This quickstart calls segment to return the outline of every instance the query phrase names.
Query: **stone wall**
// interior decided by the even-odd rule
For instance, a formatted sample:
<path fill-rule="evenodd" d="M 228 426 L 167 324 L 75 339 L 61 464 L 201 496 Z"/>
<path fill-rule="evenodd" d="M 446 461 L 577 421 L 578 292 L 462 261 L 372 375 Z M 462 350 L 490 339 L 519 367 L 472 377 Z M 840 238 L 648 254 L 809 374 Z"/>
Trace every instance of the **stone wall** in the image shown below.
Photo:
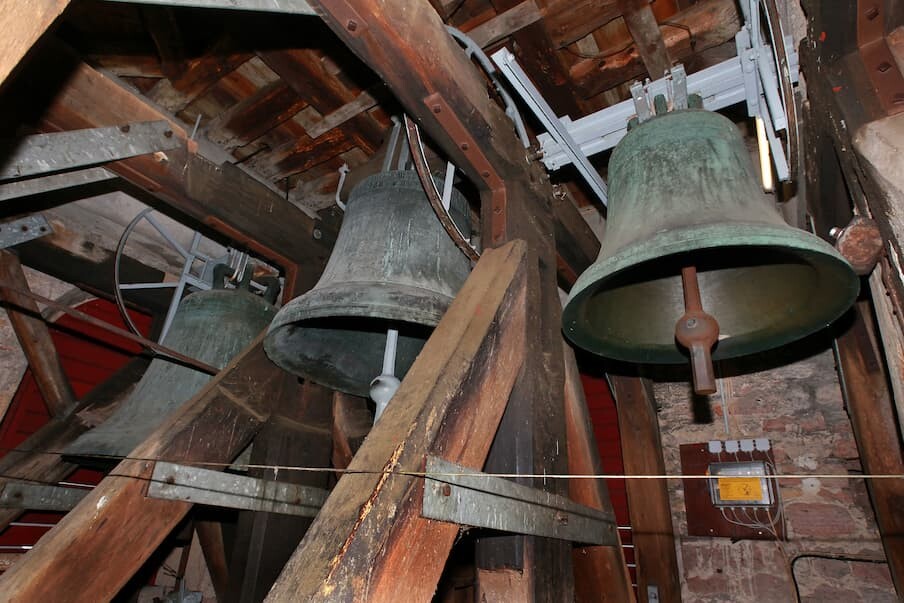
<path fill-rule="evenodd" d="M 777 472 L 787 474 L 831 474 L 854 475 L 862 472 L 849 420 L 844 407 L 832 350 L 824 346 L 812 353 L 790 352 L 798 357 L 788 361 L 772 358 L 773 368 L 750 372 L 741 371 L 719 381 L 720 392 L 706 400 L 693 400 L 687 380 L 661 380 L 655 386 L 667 473 L 680 474 L 679 445 L 716 440 L 765 437 L 772 440 Z M 688 536 L 681 481 L 670 481 L 669 487 L 682 577 L 683 599 L 688 602 L 794 602 L 790 562 L 803 553 L 885 560 L 866 489 L 862 479 L 833 480 L 810 478 L 780 482 L 788 540 L 781 546 L 774 542 Z M 801 557 L 793 565 L 802 600 L 822 603 L 866 601 L 871 602 L 897 601 L 886 564 Z M 778 1 L 784 22 L 797 47 L 806 34 L 807 17 L 796 0 Z M 700 418 L 700 409 L 711 412 L 711 417 Z M 805 96 L 806 85 L 801 81 L 801 94 Z"/>
<path fill-rule="evenodd" d="M 720 440 L 765 437 L 772 439 L 777 471 L 781 474 L 829 474 L 856 475 L 861 469 L 851 427 L 844 405 L 831 349 L 824 349 L 777 368 L 727 377 L 718 381 L 728 413 L 724 412 L 720 394 L 694 402 L 687 381 L 660 382 L 655 385 L 667 473 L 680 474 L 680 444 Z M 675 532 L 679 537 L 679 563 L 681 567 L 684 600 L 696 602 L 774 602 L 795 601 L 789 563 L 797 555 L 811 553 L 885 559 L 866 490 L 862 480 L 809 478 L 781 482 L 785 524 L 789 539 L 781 548 L 775 541 L 731 541 L 726 538 L 688 537 L 681 481 L 669 481 Z M 803 601 L 838 602 L 868 601 L 872 602 L 897 601 L 888 570 L 885 564 L 802 558 L 793 565 Z M 711 420 L 699 422 L 700 406 L 711 411 Z"/>

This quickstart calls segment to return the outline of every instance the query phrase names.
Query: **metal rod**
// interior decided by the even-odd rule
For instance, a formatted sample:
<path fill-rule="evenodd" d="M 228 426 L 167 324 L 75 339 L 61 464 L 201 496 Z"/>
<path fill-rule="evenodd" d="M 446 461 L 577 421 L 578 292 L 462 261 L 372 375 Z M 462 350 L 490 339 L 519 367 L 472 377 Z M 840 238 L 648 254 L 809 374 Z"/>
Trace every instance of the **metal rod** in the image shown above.
<path fill-rule="evenodd" d="M 678 342 L 689 350 L 691 362 L 694 390 L 697 394 L 708 395 L 716 392 L 716 384 L 711 354 L 711 348 L 718 342 L 719 326 L 715 318 L 703 311 L 696 269 L 693 265 L 682 268 L 681 275 L 684 293 L 685 313 L 678 321 L 675 334 Z"/>
<path fill-rule="evenodd" d="M 120 336 L 161 354 L 163 358 L 173 360 L 211 375 L 219 374 L 219 369 L 140 336 L 110 324 L 84 313 L 30 291 L 26 291 L 0 284 L 0 288 L 25 296 L 54 309 L 70 315 L 94 326 Z M 16 306 L 20 310 L 26 309 Z"/>
<path fill-rule="evenodd" d="M 417 126 L 406 114 L 404 118 L 406 129 L 406 134 L 411 150 L 412 161 L 428 200 L 446 232 L 460 250 L 471 260 L 476 262 L 480 256 L 460 231 L 444 207 L 442 198 L 430 173 Z"/>

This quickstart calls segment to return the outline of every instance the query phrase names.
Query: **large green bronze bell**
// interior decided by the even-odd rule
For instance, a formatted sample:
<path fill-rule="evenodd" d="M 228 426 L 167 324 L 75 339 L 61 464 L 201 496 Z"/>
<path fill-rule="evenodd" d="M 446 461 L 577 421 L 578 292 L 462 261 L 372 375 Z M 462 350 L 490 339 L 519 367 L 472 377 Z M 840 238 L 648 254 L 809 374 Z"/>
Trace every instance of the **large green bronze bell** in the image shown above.
<path fill-rule="evenodd" d="M 688 360 L 688 349 L 676 343 L 676 323 L 684 315 L 677 336 L 683 339 L 685 327 L 699 328 L 707 313 L 718 322 L 712 335 L 714 359 L 737 357 L 777 347 L 826 327 L 848 309 L 858 295 L 859 281 L 846 260 L 824 241 L 786 224 L 771 199 L 763 192 L 754 173 L 751 157 L 734 123 L 717 113 L 691 109 L 659 115 L 631 130 L 614 151 L 609 164 L 610 196 L 606 229 L 599 258 L 577 281 L 563 312 L 564 333 L 577 345 L 603 356 L 636 363 L 682 363 Z"/>
<path fill-rule="evenodd" d="M 417 174 L 411 170 L 375 174 L 360 183 L 352 192 L 335 246 L 322 276 L 314 289 L 283 306 L 273 321 L 264 345 L 267 353 L 276 364 L 293 373 L 336 390 L 367 397 L 372 382 L 382 371 L 388 329 L 398 330 L 395 364 L 396 376 L 403 377 L 467 277 L 470 269 L 469 260 L 458 250 L 441 225 L 428 202 Z M 465 237 L 470 234 L 467 201 L 458 193 L 453 192 L 450 214 Z"/>
<path fill-rule="evenodd" d="M 169 348 L 220 369 L 248 346 L 254 338 L 264 330 L 275 314 L 277 309 L 261 297 L 244 290 L 211 289 L 190 294 L 180 302 L 172 324 L 162 343 Z M 212 379 L 211 375 L 157 357 L 152 362 L 128 399 L 104 423 L 82 435 L 65 450 L 66 455 L 89 457 L 122 457 L 127 455 L 151 433 L 173 411 L 196 394 Z"/>

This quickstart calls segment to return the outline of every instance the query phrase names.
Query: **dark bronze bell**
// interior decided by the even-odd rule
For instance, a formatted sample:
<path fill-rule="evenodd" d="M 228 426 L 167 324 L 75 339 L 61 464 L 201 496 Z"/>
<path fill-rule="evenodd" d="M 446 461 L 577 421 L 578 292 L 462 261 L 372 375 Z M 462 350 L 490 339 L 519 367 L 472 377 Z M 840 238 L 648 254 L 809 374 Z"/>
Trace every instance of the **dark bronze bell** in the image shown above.
<path fill-rule="evenodd" d="M 605 357 L 637 363 L 682 363 L 688 360 L 688 349 L 676 343 L 676 321 L 684 317 L 677 330 L 681 341 L 693 341 L 689 334 L 706 323 L 710 343 L 718 338 L 711 355 L 715 360 L 751 354 L 780 346 L 826 327 L 849 308 L 858 294 L 859 281 L 848 262 L 829 245 L 813 235 L 787 225 L 770 198 L 761 190 L 749 153 L 734 123 L 717 113 L 691 109 L 659 115 L 631 130 L 614 151 L 609 164 L 610 196 L 606 230 L 598 260 L 580 276 L 563 311 L 564 332 L 575 344 Z M 707 324 L 707 314 L 719 324 Z"/>
<path fill-rule="evenodd" d="M 397 377 L 403 377 L 470 272 L 470 261 L 459 251 L 441 225 L 428 202 L 417 174 L 411 170 L 374 174 L 360 183 L 350 194 L 339 235 L 322 277 L 313 289 L 284 306 L 273 321 L 264 345 L 267 353 L 276 364 L 293 373 L 336 390 L 367 397 L 372 380 L 381 374 L 388 329 L 399 330 L 395 366 Z M 467 202 L 459 193 L 453 192 L 450 214 L 464 236 L 471 235 Z"/>
<path fill-rule="evenodd" d="M 162 343 L 176 351 L 220 369 L 224 367 L 265 329 L 276 313 L 276 308 L 261 297 L 244 290 L 211 289 L 190 294 L 181 301 L 171 326 Z M 206 373 L 155 357 L 128 399 L 105 422 L 82 435 L 65 450 L 66 455 L 88 457 L 124 457 L 146 438 L 169 414 L 200 391 L 213 377 Z"/>

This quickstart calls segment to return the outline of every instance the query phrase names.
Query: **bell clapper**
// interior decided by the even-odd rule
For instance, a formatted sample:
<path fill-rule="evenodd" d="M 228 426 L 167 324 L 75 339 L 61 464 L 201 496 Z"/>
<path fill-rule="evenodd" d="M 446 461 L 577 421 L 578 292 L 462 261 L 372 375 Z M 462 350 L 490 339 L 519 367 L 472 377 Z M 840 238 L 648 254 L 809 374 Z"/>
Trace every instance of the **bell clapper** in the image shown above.
<path fill-rule="evenodd" d="M 395 375 L 396 354 L 398 338 L 398 329 L 388 329 L 383 361 L 383 372 L 371 382 L 370 397 L 376 404 L 374 423 L 377 422 L 400 385 L 400 381 Z"/>
<path fill-rule="evenodd" d="M 681 274 L 684 294 L 685 313 L 678 321 L 675 328 L 675 336 L 678 342 L 690 351 L 694 390 L 696 394 L 706 395 L 716 393 L 716 386 L 711 354 L 711 349 L 718 340 L 719 326 L 715 318 L 703 311 L 696 268 L 692 266 L 682 268 Z"/>

